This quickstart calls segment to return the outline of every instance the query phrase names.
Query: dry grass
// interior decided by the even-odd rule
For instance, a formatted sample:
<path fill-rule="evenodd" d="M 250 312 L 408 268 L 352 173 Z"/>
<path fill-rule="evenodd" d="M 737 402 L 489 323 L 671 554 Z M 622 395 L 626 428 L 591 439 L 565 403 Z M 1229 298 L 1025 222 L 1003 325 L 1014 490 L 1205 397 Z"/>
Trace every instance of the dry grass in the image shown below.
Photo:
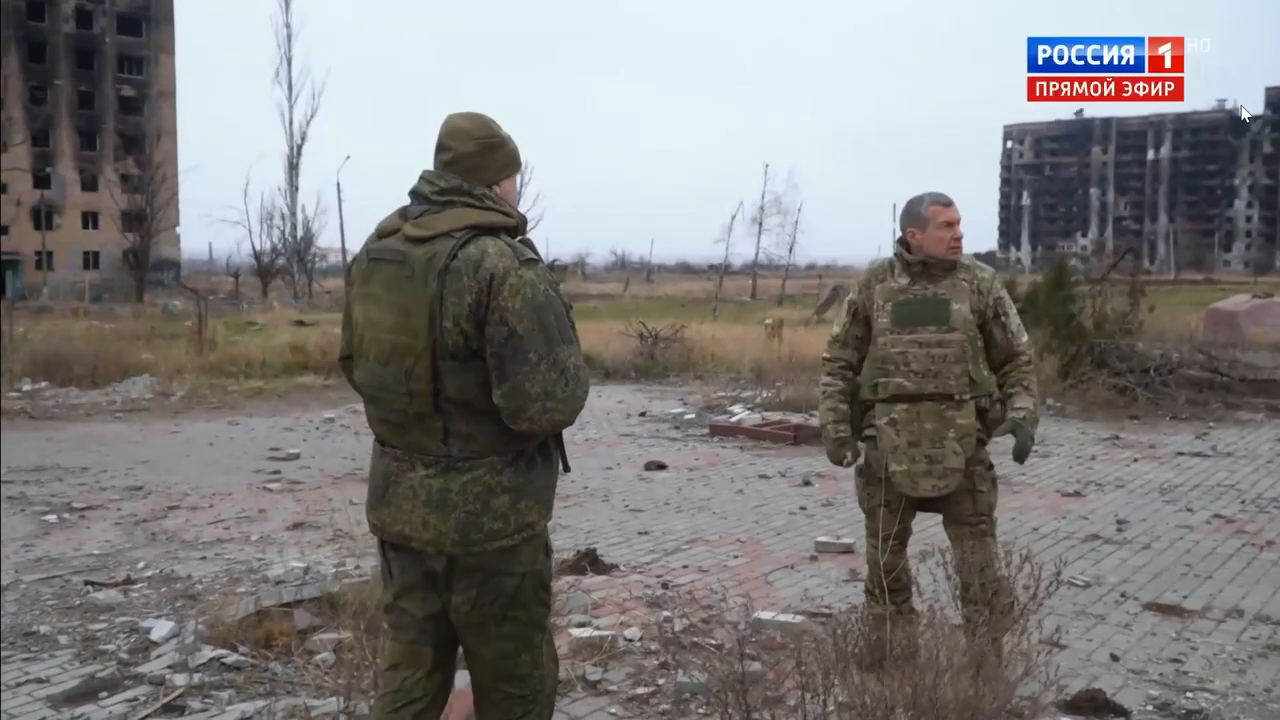
<path fill-rule="evenodd" d="M 778 406 L 796 410 L 813 409 L 820 357 L 832 318 L 805 326 L 818 289 L 817 275 L 804 275 L 788 283 L 795 292 L 780 309 L 776 303 L 777 277 L 762 277 L 760 302 L 743 301 L 748 277 L 730 277 L 717 321 L 711 321 L 710 281 L 694 276 L 659 276 L 652 286 L 636 278 L 627 297 L 618 297 L 618 279 L 606 276 L 591 284 L 572 279 L 565 284 L 569 293 L 576 294 L 575 313 L 586 355 L 595 370 L 605 379 L 671 379 L 722 385 L 732 383 L 779 390 Z M 338 314 L 281 309 L 213 317 L 201 350 L 189 308 L 170 316 L 154 306 L 97 309 L 86 316 L 82 307 L 43 309 L 26 306 L 5 318 L 4 375 L 10 387 L 21 378 L 83 388 L 100 387 L 145 373 L 178 385 L 247 392 L 309 380 L 337 378 Z M 1154 340 L 1186 342 L 1196 334 L 1204 306 L 1234 293 L 1252 289 L 1250 285 L 1193 283 L 1173 286 L 1152 284 L 1146 295 L 1150 309 L 1143 332 Z M 651 326 L 683 326 L 682 340 L 657 353 L 645 352 L 628 330 L 639 320 Z M 762 324 L 767 316 L 787 319 L 781 344 L 770 343 Z M 850 281 L 851 277 L 823 278 L 823 283 Z M 1259 288 L 1275 291 L 1280 283 L 1270 282 Z M 1046 383 L 1052 388 L 1053 372 L 1044 372 Z"/>
<path fill-rule="evenodd" d="M 715 273 L 693 274 L 656 273 L 652 282 L 645 282 L 641 272 L 634 273 L 629 284 L 623 272 L 603 272 L 591 275 L 589 281 L 583 281 L 579 276 L 572 274 L 564 280 L 563 287 L 567 295 L 576 299 L 616 299 L 625 297 L 629 299 L 668 298 L 693 299 L 709 298 L 715 295 L 717 278 Z M 817 295 L 821 289 L 836 283 L 851 285 L 859 276 L 851 269 L 835 269 L 829 272 L 795 271 L 787 276 L 787 295 Z M 721 293 L 722 298 L 740 299 L 748 296 L 750 291 L 750 275 L 737 273 L 726 276 Z M 776 301 L 783 281 L 779 272 L 761 273 L 757 283 L 757 296 L 762 302 Z"/>
<path fill-rule="evenodd" d="M 644 666 L 623 690 L 628 700 L 642 706 L 660 706 L 728 720 L 815 718 L 874 720 L 998 720 L 1041 717 L 1061 692 L 1053 656 L 1062 646 L 1056 629 L 1045 624 L 1045 612 L 1062 582 L 1061 565 L 1045 566 L 1028 553 L 1005 549 L 1000 565 L 1014 592 L 1011 612 L 1000 624 L 1004 650 L 1002 662 L 994 662 L 985 645 L 971 645 L 958 623 L 959 584 L 950 552 L 928 549 L 915 559 L 917 617 L 909 626 L 893 620 L 882 667 L 867 667 L 867 651 L 878 635 L 877 626 L 863 608 L 851 607 L 818 612 L 790 632 L 758 626 L 748 597 L 717 592 L 715 588 L 643 591 L 643 597 L 612 597 L 610 607 L 634 607 L 613 631 L 639 627 L 647 641 L 632 644 L 616 636 L 591 648 L 582 643 L 562 649 L 562 692 L 584 689 L 579 681 L 586 667 Z M 206 642 L 251 658 L 265 672 L 242 676 L 241 690 L 275 701 L 290 697 L 331 698 L 358 714 L 376 694 L 381 651 L 385 639 L 376 580 L 346 584 L 328 595 L 289 607 L 268 608 L 233 622 L 226 613 L 237 604 L 234 595 L 214 600 L 204 624 Z M 552 623 L 566 633 L 572 617 L 557 599 Z M 341 635 L 331 652 L 307 644 L 310 638 Z M 570 577 L 557 580 L 558 595 L 574 589 Z"/>
<path fill-rule="evenodd" d="M 982 643 L 970 644 L 957 622 L 959 585 L 949 552 L 927 551 L 915 562 L 927 581 L 916 591 L 916 615 L 911 623 L 894 617 L 886 628 L 860 607 L 821 613 L 784 631 L 752 623 L 753 608 L 733 598 L 698 599 L 688 593 L 673 601 L 658 626 L 669 665 L 681 670 L 687 703 L 698 713 L 726 720 L 816 718 L 843 720 L 997 720 L 1042 717 L 1062 690 L 1052 658 L 1060 646 L 1057 631 L 1042 622 L 1048 603 L 1061 585 L 1061 568 L 1041 565 L 1029 552 L 1004 551 L 1002 568 L 1015 590 L 1012 614 L 1002 623 L 1003 659 L 998 661 Z M 885 647 L 878 664 L 869 658 L 870 648 Z"/>
<path fill-rule="evenodd" d="M 63 387 L 97 388 L 145 373 L 177 385 L 213 384 L 225 388 L 259 387 L 264 383 L 292 380 L 301 377 L 330 377 L 337 373 L 336 361 L 340 339 L 338 317 L 329 313 L 312 315 L 282 311 L 213 319 L 204 342 L 196 335 L 195 324 L 186 313 L 172 316 L 151 307 L 88 319 L 57 309 L 47 313 L 24 307 L 6 320 L 4 357 L 5 381 L 11 385 L 22 377 Z"/>
<path fill-rule="evenodd" d="M 259 678 L 248 687 L 258 696 L 278 702 L 286 698 L 336 699 L 340 707 L 359 714 L 358 708 L 366 708 L 376 693 L 385 632 L 380 609 L 380 582 L 370 580 L 343 584 L 330 594 L 294 605 L 267 608 L 235 620 L 231 614 L 239 599 L 233 595 L 215 599 L 203 623 L 205 642 L 222 649 L 238 653 L 267 668 L 289 667 L 287 672 L 274 671 Z M 325 641 L 323 646 L 307 645 L 312 638 L 316 642 Z M 304 718 L 311 714 L 303 710 Z"/>

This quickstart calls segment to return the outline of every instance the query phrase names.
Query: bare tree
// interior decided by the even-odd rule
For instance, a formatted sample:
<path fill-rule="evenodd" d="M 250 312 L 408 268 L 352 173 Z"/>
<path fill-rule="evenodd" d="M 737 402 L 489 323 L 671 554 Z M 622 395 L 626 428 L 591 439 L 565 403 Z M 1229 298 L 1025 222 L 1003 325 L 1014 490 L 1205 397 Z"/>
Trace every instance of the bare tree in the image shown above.
<path fill-rule="evenodd" d="M 786 288 L 790 271 L 795 264 L 803 205 L 800 201 L 791 215 L 789 227 L 786 233 L 783 249 L 784 264 L 779 293 L 777 301 L 777 307 L 782 307 L 786 297 Z"/>
<path fill-rule="evenodd" d="M 628 271 L 632 263 L 630 254 L 626 249 L 614 248 L 609 251 L 610 258 L 606 269 L 613 271 Z"/>
<path fill-rule="evenodd" d="M 328 222 L 321 201 L 318 196 L 311 208 L 304 204 L 300 208 L 297 240 L 285 246 L 286 252 L 290 253 L 286 267 L 292 272 L 299 274 L 290 281 L 294 286 L 295 298 L 300 294 L 296 287 L 299 282 L 305 282 L 307 300 L 312 300 L 314 293 L 316 267 L 324 256 L 319 243 Z"/>
<path fill-rule="evenodd" d="M 241 298 L 241 282 L 243 275 L 243 264 L 238 255 L 228 255 L 224 261 L 224 272 L 232 281 L 233 285 L 232 294 L 232 298 L 238 302 Z"/>
<path fill-rule="evenodd" d="M 164 138 L 160 132 L 148 131 L 141 136 L 136 146 L 122 141 L 120 145 L 125 155 L 124 160 L 116 164 L 116 182 L 108 183 L 109 193 L 116 210 L 113 217 L 119 231 L 126 242 L 122 259 L 132 279 L 134 302 L 144 303 L 156 244 L 164 235 L 176 229 L 178 222 L 178 179 L 171 168 Z"/>
<path fill-rule="evenodd" d="M 573 256 L 571 263 L 575 266 L 580 277 L 585 282 L 589 280 L 588 276 L 590 269 L 590 251 L 582 251 Z"/>
<path fill-rule="evenodd" d="M 629 291 L 632 268 L 634 264 L 629 252 L 624 249 L 615 249 L 609 250 L 611 258 L 609 265 L 610 269 L 622 270 L 625 274 L 624 285 L 622 291 L 624 297 Z"/>
<path fill-rule="evenodd" d="M 0 152 L 6 153 L 24 146 L 29 142 L 30 136 L 26 129 L 24 122 L 9 112 L 9 104 L 11 99 L 10 90 L 9 73 L 0 73 Z M 17 166 L 5 166 L 0 168 L 0 172 L 7 173 L 14 170 L 25 170 Z"/>
<path fill-rule="evenodd" d="M 719 242 L 724 243 L 724 253 L 719 268 L 717 282 L 712 307 L 712 317 L 713 321 L 718 319 L 719 303 L 722 293 L 725 275 L 729 266 L 729 260 L 731 251 L 733 234 L 737 220 L 745 207 L 741 201 L 733 212 L 728 222 L 723 236 Z"/>
<path fill-rule="evenodd" d="M 251 179 L 247 172 L 242 191 L 241 206 L 232 218 L 221 221 L 239 228 L 248 244 L 250 270 L 259 283 L 260 296 L 264 301 L 268 298 L 271 285 L 280 277 L 286 250 L 281 241 L 282 211 L 274 196 L 260 193 L 255 208 L 251 203 Z"/>
<path fill-rule="evenodd" d="M 516 179 L 517 185 L 517 206 L 520 212 L 525 215 L 528 222 L 526 232 L 531 233 L 539 226 L 544 218 L 545 213 L 542 207 L 543 201 L 543 194 L 533 187 L 535 171 L 533 166 L 527 162 L 522 164 Z"/>
<path fill-rule="evenodd" d="M 303 265 L 310 252 L 305 244 L 315 239 L 305 237 L 309 227 L 312 231 L 321 226 L 317 215 L 320 210 L 318 202 L 309 209 L 300 201 L 302 166 L 312 127 L 320 109 L 325 87 L 324 80 L 317 81 L 312 75 L 309 64 L 300 55 L 301 22 L 295 11 L 296 0 L 278 0 L 273 26 L 276 51 L 276 65 L 273 78 L 276 95 L 278 117 L 284 136 L 283 170 L 284 174 L 278 193 L 283 206 L 282 243 L 292 295 L 295 301 L 301 298 L 300 280 L 310 277 Z"/>
<path fill-rule="evenodd" d="M 0 70 L 0 156 L 27 145 L 31 137 L 24 122 L 9 112 L 10 92 L 9 73 Z M 20 165 L 5 165 L 0 167 L 0 180 L 11 173 L 29 173 L 28 168 Z M 3 218 L 3 224 L 9 224 L 21 210 L 21 204 L 16 202 L 12 217 Z"/>
<path fill-rule="evenodd" d="M 783 195 L 773 188 L 770 172 L 770 165 L 766 162 L 764 166 L 762 183 L 759 198 L 753 210 L 749 221 L 755 230 L 754 250 L 750 266 L 751 273 L 750 300 L 758 300 L 758 285 L 759 265 L 762 254 L 767 254 L 766 240 L 778 230 L 778 223 L 785 217 Z"/>

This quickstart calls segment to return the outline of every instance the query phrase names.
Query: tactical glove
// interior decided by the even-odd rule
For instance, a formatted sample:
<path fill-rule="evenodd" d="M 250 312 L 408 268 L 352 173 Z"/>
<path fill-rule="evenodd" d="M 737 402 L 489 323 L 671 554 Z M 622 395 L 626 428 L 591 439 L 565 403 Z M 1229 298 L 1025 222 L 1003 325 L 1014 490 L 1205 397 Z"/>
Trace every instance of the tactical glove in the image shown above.
<path fill-rule="evenodd" d="M 1035 436 L 1029 426 L 1022 420 L 1018 418 L 1009 418 L 994 431 L 993 436 L 998 437 L 1012 434 L 1015 442 L 1012 451 L 1012 459 L 1019 464 L 1024 464 L 1031 453 L 1035 443 Z"/>
<path fill-rule="evenodd" d="M 859 457 L 859 452 L 857 444 L 852 438 L 842 438 L 833 440 L 828 440 L 824 443 L 828 460 L 834 465 L 845 468 L 852 467 L 857 461 Z"/>

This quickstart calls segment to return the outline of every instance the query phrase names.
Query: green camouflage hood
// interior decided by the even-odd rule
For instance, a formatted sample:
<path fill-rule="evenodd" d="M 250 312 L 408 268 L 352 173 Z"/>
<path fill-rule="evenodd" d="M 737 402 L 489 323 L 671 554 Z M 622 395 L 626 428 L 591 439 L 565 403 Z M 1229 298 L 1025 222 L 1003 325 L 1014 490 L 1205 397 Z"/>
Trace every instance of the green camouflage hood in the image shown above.
<path fill-rule="evenodd" d="M 375 238 L 387 238 L 401 232 L 407 240 L 425 241 L 464 229 L 492 229 L 513 237 L 523 236 L 527 230 L 527 220 L 524 215 L 501 199 L 498 195 L 487 188 L 469 183 L 456 176 L 427 169 L 421 173 L 417 181 L 409 191 L 409 205 L 400 208 L 379 222 L 374 232 Z"/>
<path fill-rule="evenodd" d="M 954 273 L 960 264 L 958 260 L 917 256 L 912 253 L 904 236 L 899 236 L 895 244 L 894 258 L 911 277 L 941 277 Z"/>

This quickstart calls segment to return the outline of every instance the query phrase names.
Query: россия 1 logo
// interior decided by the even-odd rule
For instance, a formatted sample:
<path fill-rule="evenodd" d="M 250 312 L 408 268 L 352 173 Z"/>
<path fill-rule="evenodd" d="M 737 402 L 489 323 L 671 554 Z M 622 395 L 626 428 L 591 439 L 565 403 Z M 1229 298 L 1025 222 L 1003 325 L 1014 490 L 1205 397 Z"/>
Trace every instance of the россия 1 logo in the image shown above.
<path fill-rule="evenodd" d="M 1122 36 L 1118 37 L 1027 37 L 1027 101 L 1035 102 L 1183 102 L 1185 94 L 1184 80 L 1186 45 L 1185 38 L 1178 36 Z"/>

